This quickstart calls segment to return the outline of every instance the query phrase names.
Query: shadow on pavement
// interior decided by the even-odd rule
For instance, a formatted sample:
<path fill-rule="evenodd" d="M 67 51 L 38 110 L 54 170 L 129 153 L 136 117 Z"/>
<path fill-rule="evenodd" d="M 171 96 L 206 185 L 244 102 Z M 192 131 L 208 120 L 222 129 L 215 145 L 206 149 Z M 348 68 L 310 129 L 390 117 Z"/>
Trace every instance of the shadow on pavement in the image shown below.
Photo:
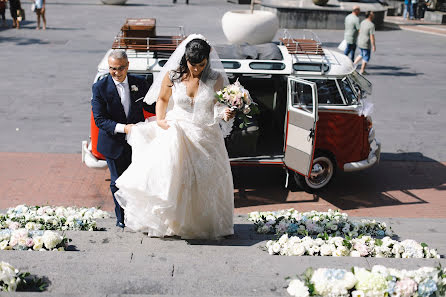
<path fill-rule="evenodd" d="M 234 234 L 223 239 L 219 240 L 195 239 L 184 240 L 190 245 L 201 245 L 224 246 L 252 246 L 261 242 L 275 238 L 275 234 L 259 234 L 255 232 L 253 224 L 234 224 Z"/>
<path fill-rule="evenodd" d="M 371 75 L 392 76 L 404 76 L 406 77 L 411 76 L 415 76 L 424 75 L 424 73 L 417 72 L 411 71 L 406 71 L 411 69 L 409 68 L 411 67 L 388 66 L 380 65 L 374 65 L 372 64 L 367 66 L 367 70 L 370 76 Z"/>
<path fill-rule="evenodd" d="M 430 203 L 418 196 L 413 190 L 434 189 L 438 191 L 446 191 L 446 167 L 441 163 L 426 157 L 419 153 L 383 153 L 381 163 L 363 171 L 346 173 L 338 170 L 337 175 L 326 188 L 314 194 L 308 194 L 300 191 L 293 193 L 288 189 L 284 189 L 285 173 L 282 168 L 261 168 L 249 167 L 233 170 L 234 180 L 234 186 L 239 191 L 235 195 L 235 208 L 265 205 L 317 202 L 321 199 L 333 204 L 337 208 L 344 210 L 400 205 L 423 204 Z"/>
<path fill-rule="evenodd" d="M 0 43 L 5 43 L 9 42 L 10 43 L 14 43 L 17 45 L 21 45 L 40 44 L 50 44 L 50 42 L 48 41 L 43 40 L 35 38 L 29 38 L 11 37 L 5 37 L 0 39 Z"/>

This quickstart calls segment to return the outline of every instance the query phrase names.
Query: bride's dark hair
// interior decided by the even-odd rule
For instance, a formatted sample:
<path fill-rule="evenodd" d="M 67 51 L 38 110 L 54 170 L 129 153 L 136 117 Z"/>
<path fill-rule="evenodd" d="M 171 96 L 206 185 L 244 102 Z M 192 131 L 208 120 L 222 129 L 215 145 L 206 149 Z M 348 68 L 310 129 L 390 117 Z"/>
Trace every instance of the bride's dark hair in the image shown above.
<path fill-rule="evenodd" d="M 178 69 L 174 70 L 172 77 L 172 81 L 180 81 L 184 74 L 188 73 L 187 61 L 193 64 L 197 64 L 201 62 L 206 58 L 208 62 L 203 72 L 209 67 L 209 57 L 211 49 L 210 45 L 206 41 L 202 39 L 196 38 L 187 43 L 185 49 L 185 53 L 182 58 Z"/>

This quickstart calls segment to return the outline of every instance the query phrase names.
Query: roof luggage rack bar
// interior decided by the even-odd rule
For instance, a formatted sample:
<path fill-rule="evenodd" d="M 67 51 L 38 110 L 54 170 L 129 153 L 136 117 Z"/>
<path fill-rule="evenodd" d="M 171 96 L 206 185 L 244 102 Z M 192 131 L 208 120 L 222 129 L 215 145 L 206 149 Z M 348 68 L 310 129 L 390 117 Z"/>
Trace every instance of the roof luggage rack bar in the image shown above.
<path fill-rule="evenodd" d="M 322 43 L 316 35 L 312 32 L 313 38 L 309 39 L 305 38 L 301 39 L 292 38 L 289 32 L 285 29 L 284 34 L 283 32 L 283 37 L 279 39 L 283 45 L 285 45 L 287 49 L 290 54 L 308 54 L 324 56 L 324 52 L 322 48 Z"/>
<path fill-rule="evenodd" d="M 145 51 L 156 52 L 160 51 L 167 52 L 173 52 L 181 42 L 185 39 L 184 36 L 160 36 L 144 38 L 130 37 L 123 37 L 118 34 L 115 38 L 112 47 L 114 49 L 133 49 L 139 51 Z"/>
<path fill-rule="evenodd" d="M 132 49 L 136 51 L 145 51 L 155 53 L 161 52 L 159 53 L 171 54 L 186 37 L 185 35 L 183 26 L 156 26 L 157 30 L 161 28 L 174 28 L 178 31 L 173 35 L 156 35 L 155 32 L 154 19 L 137 19 L 139 24 L 152 22 L 154 24 L 146 25 L 129 25 L 129 18 L 126 24 L 122 27 L 120 32 L 116 36 L 112 45 L 112 49 Z"/>

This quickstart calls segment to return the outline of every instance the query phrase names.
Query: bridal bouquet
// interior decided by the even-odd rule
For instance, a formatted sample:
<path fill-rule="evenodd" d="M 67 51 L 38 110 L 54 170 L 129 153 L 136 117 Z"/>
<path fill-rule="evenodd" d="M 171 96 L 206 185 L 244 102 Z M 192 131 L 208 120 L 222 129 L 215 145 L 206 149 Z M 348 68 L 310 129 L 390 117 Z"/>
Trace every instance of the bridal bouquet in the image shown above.
<path fill-rule="evenodd" d="M 239 128 L 241 129 L 245 128 L 248 124 L 253 115 L 258 113 L 258 109 L 256 105 L 252 100 L 250 96 L 249 91 L 244 88 L 237 79 L 236 82 L 225 87 L 224 89 L 217 92 L 216 95 L 218 102 L 226 105 L 233 110 L 237 111 L 236 118 L 240 121 Z"/>

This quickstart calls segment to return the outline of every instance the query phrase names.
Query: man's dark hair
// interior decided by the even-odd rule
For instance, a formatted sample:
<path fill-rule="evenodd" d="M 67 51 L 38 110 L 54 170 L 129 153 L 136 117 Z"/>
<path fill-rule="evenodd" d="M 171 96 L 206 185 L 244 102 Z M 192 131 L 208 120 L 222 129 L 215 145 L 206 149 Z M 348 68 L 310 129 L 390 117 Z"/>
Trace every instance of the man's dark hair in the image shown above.
<path fill-rule="evenodd" d="M 370 18 L 368 17 L 374 12 L 372 11 L 367 11 L 365 15 L 366 18 Z"/>

